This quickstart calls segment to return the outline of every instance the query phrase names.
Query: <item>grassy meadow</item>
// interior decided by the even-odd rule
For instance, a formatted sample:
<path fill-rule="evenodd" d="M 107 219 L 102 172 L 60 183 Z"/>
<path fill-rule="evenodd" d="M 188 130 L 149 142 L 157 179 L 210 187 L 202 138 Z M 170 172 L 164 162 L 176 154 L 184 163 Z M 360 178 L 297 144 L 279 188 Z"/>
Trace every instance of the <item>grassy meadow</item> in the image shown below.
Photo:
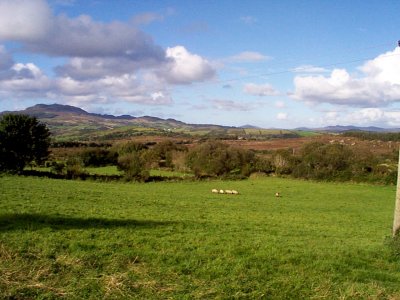
<path fill-rule="evenodd" d="M 395 187 L 347 184 L 319 183 L 268 177 L 237 181 L 225 181 L 134 183 L 73 181 L 28 177 L 1 176 L 0 182 L 0 298 L 19 299 L 240 299 L 400 299 L 400 258 L 394 255 L 389 244 L 393 214 Z M 236 196 L 212 194 L 211 188 L 238 190 L 241 194 Z M 274 197 L 277 190 L 282 194 L 281 198 Z"/>

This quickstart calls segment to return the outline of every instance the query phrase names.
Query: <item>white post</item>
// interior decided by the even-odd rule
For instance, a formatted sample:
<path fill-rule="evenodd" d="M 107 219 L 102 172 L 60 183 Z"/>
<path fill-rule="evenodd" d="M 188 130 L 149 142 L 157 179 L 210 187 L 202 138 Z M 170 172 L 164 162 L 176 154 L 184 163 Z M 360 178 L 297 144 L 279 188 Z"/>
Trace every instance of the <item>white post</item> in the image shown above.
<path fill-rule="evenodd" d="M 393 237 L 400 232 L 400 149 L 399 151 L 399 156 L 397 184 L 396 197 L 395 208 L 394 212 L 393 231 Z"/>

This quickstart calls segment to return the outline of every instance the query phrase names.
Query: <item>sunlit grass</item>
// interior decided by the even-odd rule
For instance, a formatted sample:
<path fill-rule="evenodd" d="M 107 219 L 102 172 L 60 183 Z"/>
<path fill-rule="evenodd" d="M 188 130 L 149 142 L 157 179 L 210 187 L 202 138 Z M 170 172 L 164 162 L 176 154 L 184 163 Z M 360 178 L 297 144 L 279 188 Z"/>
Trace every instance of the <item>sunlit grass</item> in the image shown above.
<path fill-rule="evenodd" d="M 344 184 L 327 184 L 272 178 L 236 181 L 172 182 L 146 183 L 101 183 L 89 181 L 70 181 L 6 176 L 0 178 L 0 298 L 53 298 L 62 297 L 70 299 L 128 298 L 139 299 L 277 299 L 340 299 L 396 299 L 400 297 L 400 261 L 392 255 L 386 243 L 391 229 L 395 191 L 394 187 Z M 211 188 L 239 190 L 240 196 L 211 194 Z M 283 197 L 274 197 L 278 190 Z"/>

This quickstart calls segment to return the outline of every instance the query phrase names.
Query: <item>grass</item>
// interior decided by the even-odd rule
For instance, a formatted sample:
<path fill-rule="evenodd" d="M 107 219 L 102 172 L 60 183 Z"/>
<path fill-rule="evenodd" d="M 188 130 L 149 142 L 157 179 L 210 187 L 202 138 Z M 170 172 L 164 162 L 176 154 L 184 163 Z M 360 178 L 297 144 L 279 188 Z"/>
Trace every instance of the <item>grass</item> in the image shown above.
<path fill-rule="evenodd" d="M 105 183 L 2 176 L 0 182 L 0 298 L 83 299 L 308 299 L 400 299 L 400 259 L 394 256 L 387 242 L 392 223 L 395 187 L 385 186 L 317 183 L 274 178 L 263 178 L 241 181 L 166 182 L 142 184 L 136 183 Z M 239 196 L 212 194 L 211 188 L 239 190 Z M 274 198 L 275 191 L 281 192 L 282 198 Z"/>
<path fill-rule="evenodd" d="M 177 171 L 172 171 L 160 169 L 152 169 L 150 172 L 150 176 L 170 177 L 174 177 L 187 178 L 194 177 L 194 174 L 190 173 L 181 172 Z"/>
<path fill-rule="evenodd" d="M 106 166 L 102 167 L 86 167 L 85 166 L 84 171 L 92 175 L 121 175 L 122 173 L 122 172 L 118 170 L 117 166 Z"/>

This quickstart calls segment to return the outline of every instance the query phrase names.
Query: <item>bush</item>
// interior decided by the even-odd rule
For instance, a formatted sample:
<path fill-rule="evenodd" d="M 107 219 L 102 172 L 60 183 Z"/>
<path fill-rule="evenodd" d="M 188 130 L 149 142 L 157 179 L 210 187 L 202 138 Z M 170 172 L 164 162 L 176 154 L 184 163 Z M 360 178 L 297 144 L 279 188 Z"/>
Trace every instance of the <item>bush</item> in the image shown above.
<path fill-rule="evenodd" d="M 268 158 L 264 156 L 257 156 L 255 161 L 254 170 L 256 172 L 269 174 L 273 172 L 274 170 L 271 160 L 271 159 Z"/>
<path fill-rule="evenodd" d="M 98 167 L 117 164 L 118 157 L 118 153 L 114 151 L 106 149 L 98 148 L 91 148 L 93 149 L 88 149 L 82 152 L 81 157 L 82 162 L 85 167 L 91 166 L 96 167 Z"/>
<path fill-rule="evenodd" d="M 209 141 L 199 145 L 190 151 L 189 152 L 186 158 L 186 164 L 194 173 L 196 177 L 213 176 L 236 177 L 249 176 L 253 169 L 255 158 L 254 153 L 250 151 L 234 148 L 220 142 Z"/>
<path fill-rule="evenodd" d="M 131 152 L 133 153 L 122 154 L 118 159 L 118 169 L 124 172 L 124 178 L 127 180 L 141 180 L 146 181 L 149 177 L 149 171 L 145 167 L 145 161 L 142 156 L 140 152 Z"/>
<path fill-rule="evenodd" d="M 344 145 L 338 144 L 326 144 L 315 142 L 316 143 L 311 143 L 304 146 L 301 152 L 302 155 L 299 163 L 295 167 L 292 174 L 296 177 L 300 177 L 309 179 L 326 180 L 340 180 L 342 181 L 351 179 L 352 175 L 352 164 L 354 159 L 354 155 L 350 148 Z"/>
<path fill-rule="evenodd" d="M 144 144 L 133 142 L 130 142 L 117 146 L 118 154 L 118 158 L 117 165 L 118 169 L 124 172 L 124 178 L 127 180 L 139 180 L 146 181 L 149 177 L 149 173 L 148 166 L 147 162 L 145 158 L 145 153 L 147 148 Z"/>
<path fill-rule="evenodd" d="M 86 176 L 87 175 L 82 166 L 82 163 L 80 159 L 78 158 L 69 158 L 66 162 L 66 168 L 67 178 L 74 179 L 81 178 L 85 178 Z"/>
<path fill-rule="evenodd" d="M 51 172 L 58 174 L 63 174 L 64 170 L 66 166 L 64 163 L 60 162 L 52 162 L 51 167 Z"/>
<path fill-rule="evenodd" d="M 292 155 L 292 151 L 288 149 L 280 149 L 275 152 L 272 156 L 272 160 L 271 164 L 274 171 L 277 175 L 287 175 L 292 173 L 295 166 L 297 162 L 295 157 Z"/>

